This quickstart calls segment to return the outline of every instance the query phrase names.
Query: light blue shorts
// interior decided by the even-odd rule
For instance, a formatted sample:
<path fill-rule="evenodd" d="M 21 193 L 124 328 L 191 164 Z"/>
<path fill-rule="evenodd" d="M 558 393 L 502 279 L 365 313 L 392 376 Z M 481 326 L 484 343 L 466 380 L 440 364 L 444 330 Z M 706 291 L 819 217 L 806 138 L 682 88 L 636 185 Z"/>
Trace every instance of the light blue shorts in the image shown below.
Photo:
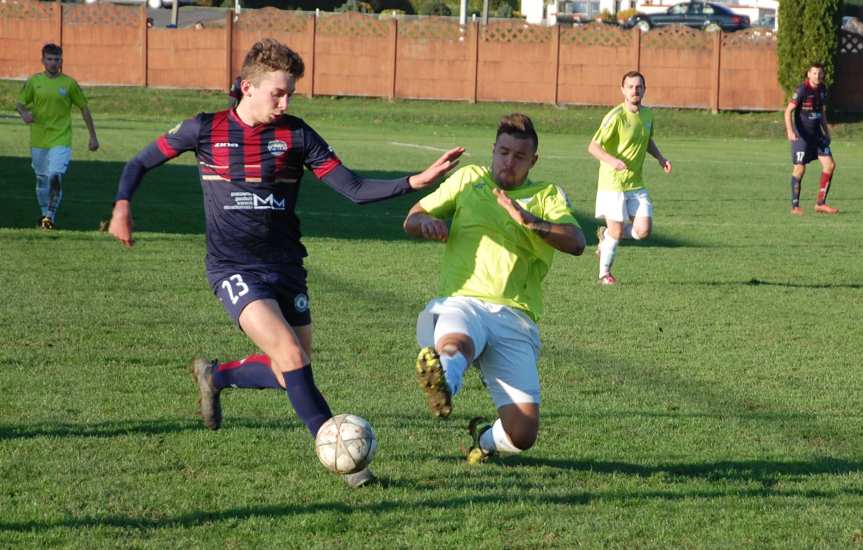
<path fill-rule="evenodd" d="M 65 174 L 71 159 L 71 148 L 66 146 L 57 146 L 49 148 L 31 148 L 32 161 L 31 165 L 34 171 L 37 176 L 46 176 L 50 174 Z"/>

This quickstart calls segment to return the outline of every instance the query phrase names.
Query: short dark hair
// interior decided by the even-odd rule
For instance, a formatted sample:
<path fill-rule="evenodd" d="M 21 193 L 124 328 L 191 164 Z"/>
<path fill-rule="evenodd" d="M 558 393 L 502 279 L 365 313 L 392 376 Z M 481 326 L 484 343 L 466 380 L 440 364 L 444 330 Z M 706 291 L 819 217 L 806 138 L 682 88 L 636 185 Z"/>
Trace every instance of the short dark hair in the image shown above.
<path fill-rule="evenodd" d="M 531 120 L 528 116 L 520 113 L 513 113 L 502 117 L 499 123 L 496 136 L 496 140 L 502 134 L 511 135 L 520 139 L 529 139 L 533 142 L 534 150 L 538 150 L 538 136 Z"/>
<path fill-rule="evenodd" d="M 43 46 L 41 53 L 43 58 L 46 55 L 55 55 L 62 56 L 62 47 L 56 44 L 52 43 L 48 43 Z"/>
<path fill-rule="evenodd" d="M 808 70 L 807 68 L 807 72 L 813 68 L 817 68 L 823 70 L 824 70 L 824 67 L 822 63 L 818 62 L 815 62 L 810 64 Z"/>
<path fill-rule="evenodd" d="M 640 77 L 644 86 L 646 86 L 646 80 L 643 74 L 638 71 L 632 70 L 624 74 L 621 81 L 621 86 L 623 86 L 625 82 L 628 78 Z"/>
<path fill-rule="evenodd" d="M 253 45 L 246 55 L 240 74 L 240 79 L 251 81 L 257 85 L 264 74 L 270 72 L 282 70 L 288 73 L 298 80 L 304 73 L 304 63 L 300 55 L 287 46 L 272 38 L 266 38 Z"/>

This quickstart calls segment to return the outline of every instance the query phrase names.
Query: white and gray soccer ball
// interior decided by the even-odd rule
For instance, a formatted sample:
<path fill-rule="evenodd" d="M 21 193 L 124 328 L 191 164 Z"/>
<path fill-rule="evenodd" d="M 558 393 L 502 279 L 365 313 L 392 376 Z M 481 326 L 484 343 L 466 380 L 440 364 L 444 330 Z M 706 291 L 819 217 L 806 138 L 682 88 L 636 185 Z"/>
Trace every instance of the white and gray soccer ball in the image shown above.
<path fill-rule="evenodd" d="M 350 414 L 339 414 L 326 421 L 319 430 L 316 437 L 316 453 L 321 463 L 330 471 L 337 474 L 350 474 L 361 470 L 370 464 L 375 454 L 377 447 L 376 437 L 372 427 L 364 418 Z"/>

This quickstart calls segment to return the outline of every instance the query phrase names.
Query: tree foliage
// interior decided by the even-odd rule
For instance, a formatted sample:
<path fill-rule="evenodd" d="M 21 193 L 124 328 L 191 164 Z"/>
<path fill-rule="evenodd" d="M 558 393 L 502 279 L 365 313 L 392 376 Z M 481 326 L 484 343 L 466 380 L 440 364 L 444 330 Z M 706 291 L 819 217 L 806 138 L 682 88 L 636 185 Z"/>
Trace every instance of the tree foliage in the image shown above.
<path fill-rule="evenodd" d="M 779 59 L 779 82 L 786 94 L 790 95 L 803 79 L 811 63 L 822 63 L 825 70 L 825 85 L 830 86 L 834 81 L 836 61 L 839 45 L 839 33 L 842 9 L 842 0 L 820 0 L 816 1 L 796 0 L 783 0 L 779 5 L 778 53 Z"/>

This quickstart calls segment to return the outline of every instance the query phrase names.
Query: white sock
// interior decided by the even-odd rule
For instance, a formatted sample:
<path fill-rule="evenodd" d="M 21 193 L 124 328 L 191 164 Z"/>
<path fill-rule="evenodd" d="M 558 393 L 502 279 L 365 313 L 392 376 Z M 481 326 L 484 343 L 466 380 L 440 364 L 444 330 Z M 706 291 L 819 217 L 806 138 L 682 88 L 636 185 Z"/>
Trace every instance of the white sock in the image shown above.
<path fill-rule="evenodd" d="M 498 417 L 494 423 L 491 429 L 485 431 L 480 438 L 480 446 L 483 451 L 490 454 L 495 453 L 502 455 L 509 455 L 521 453 L 523 451 L 515 446 L 504 429 L 501 421 Z"/>
<path fill-rule="evenodd" d="M 458 393 L 462 384 L 464 374 L 469 364 L 465 356 L 460 352 L 456 351 L 454 355 L 448 355 L 445 351 L 439 355 L 444 372 L 446 381 L 450 389 L 452 398 Z"/>
<path fill-rule="evenodd" d="M 601 278 L 609 274 L 615 257 L 616 251 L 619 241 L 609 236 L 606 230 L 606 233 L 600 245 L 599 278 Z"/>

